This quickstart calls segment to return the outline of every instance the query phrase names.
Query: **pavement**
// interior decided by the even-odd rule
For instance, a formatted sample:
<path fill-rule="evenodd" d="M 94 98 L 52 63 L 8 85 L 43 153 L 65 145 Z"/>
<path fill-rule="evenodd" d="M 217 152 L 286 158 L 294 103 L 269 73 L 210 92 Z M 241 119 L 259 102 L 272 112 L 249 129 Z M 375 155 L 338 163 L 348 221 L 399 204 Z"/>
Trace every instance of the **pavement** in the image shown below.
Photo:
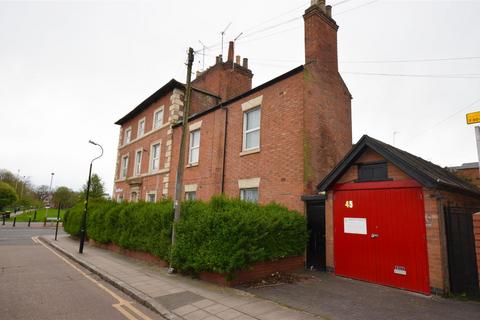
<path fill-rule="evenodd" d="M 312 313 L 321 315 L 329 319 L 341 320 L 354 319 L 358 320 L 413 319 L 431 320 L 480 319 L 480 302 L 472 301 L 462 301 L 455 299 L 446 299 L 436 295 L 429 296 L 389 287 L 341 277 L 328 273 L 313 271 L 306 271 L 296 274 L 302 281 L 292 284 L 286 284 L 243 289 L 257 296 Z"/>
<path fill-rule="evenodd" d="M 40 239 L 90 271 L 98 275 L 104 280 L 167 319 L 204 320 L 227 320 L 231 319 L 240 320 L 302 320 L 325 319 L 316 315 L 264 299 L 242 290 L 218 286 L 178 274 L 168 274 L 166 269 L 114 253 L 110 251 L 87 245 L 82 255 L 78 253 L 79 241 L 72 240 L 69 236 L 61 235 L 56 242 L 52 236 L 42 236 Z"/>

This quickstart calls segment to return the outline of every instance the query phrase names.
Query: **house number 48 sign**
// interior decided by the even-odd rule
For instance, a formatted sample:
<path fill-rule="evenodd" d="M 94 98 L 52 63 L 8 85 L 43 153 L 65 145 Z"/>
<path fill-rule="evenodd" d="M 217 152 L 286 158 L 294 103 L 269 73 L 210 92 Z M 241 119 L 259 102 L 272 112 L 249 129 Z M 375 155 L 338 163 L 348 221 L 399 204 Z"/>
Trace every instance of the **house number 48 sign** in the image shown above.
<path fill-rule="evenodd" d="M 345 207 L 348 208 L 353 208 L 353 201 L 351 200 L 347 200 L 345 203 Z"/>

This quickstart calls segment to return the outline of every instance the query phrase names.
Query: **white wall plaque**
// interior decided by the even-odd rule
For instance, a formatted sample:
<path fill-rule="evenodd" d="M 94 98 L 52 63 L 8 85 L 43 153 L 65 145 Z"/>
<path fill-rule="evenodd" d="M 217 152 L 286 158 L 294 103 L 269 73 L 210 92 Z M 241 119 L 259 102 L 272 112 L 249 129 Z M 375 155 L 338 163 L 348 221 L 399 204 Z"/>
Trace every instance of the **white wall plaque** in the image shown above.
<path fill-rule="evenodd" d="M 344 218 L 344 233 L 355 234 L 361 234 L 366 235 L 367 233 L 367 219 L 365 218 Z"/>

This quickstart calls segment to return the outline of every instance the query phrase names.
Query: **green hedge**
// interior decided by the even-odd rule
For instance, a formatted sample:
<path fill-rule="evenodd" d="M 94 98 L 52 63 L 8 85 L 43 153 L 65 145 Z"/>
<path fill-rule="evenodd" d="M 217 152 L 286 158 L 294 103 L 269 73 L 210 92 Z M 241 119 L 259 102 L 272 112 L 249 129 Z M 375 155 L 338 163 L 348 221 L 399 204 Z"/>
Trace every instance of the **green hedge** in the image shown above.
<path fill-rule="evenodd" d="M 304 217 L 277 204 L 259 205 L 235 199 L 227 199 L 223 197 L 215 197 L 207 204 L 199 202 L 184 202 L 182 213 L 184 218 L 177 225 L 177 242 L 173 252 L 173 259 L 174 265 L 183 270 L 195 272 L 208 271 L 231 274 L 237 270 L 246 268 L 257 262 L 274 260 L 289 256 L 301 255 L 304 251 L 307 238 L 306 223 Z"/>
<path fill-rule="evenodd" d="M 210 202 L 188 201 L 182 204 L 181 218 L 176 227 L 176 243 L 170 255 L 171 230 L 173 218 L 172 201 L 165 201 L 153 204 L 144 202 L 119 204 L 111 201 L 99 201 L 89 204 L 89 212 L 87 230 L 88 237 L 102 243 L 114 243 L 125 248 L 148 252 L 166 260 L 172 258 L 173 265 L 178 269 L 196 273 L 204 271 L 232 274 L 237 270 L 246 268 L 257 262 L 274 260 L 289 256 L 302 255 L 307 241 L 306 220 L 301 215 L 277 204 L 259 205 L 235 199 L 228 199 L 224 197 L 214 197 Z M 77 205 L 66 212 L 64 225 L 65 231 L 73 235 L 79 235 L 83 205 Z"/>

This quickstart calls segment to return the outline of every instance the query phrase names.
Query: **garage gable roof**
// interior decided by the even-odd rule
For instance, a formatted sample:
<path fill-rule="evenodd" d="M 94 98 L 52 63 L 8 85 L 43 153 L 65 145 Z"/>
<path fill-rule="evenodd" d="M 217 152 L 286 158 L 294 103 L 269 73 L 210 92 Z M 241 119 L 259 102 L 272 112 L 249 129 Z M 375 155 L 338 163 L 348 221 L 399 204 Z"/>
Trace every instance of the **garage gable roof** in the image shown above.
<path fill-rule="evenodd" d="M 368 147 L 392 163 L 412 178 L 424 186 L 431 188 L 436 188 L 466 193 L 471 195 L 480 196 L 480 189 L 457 176 L 448 170 L 414 155 L 368 136 L 364 135 L 353 147 L 344 158 L 323 180 L 316 188 L 320 191 L 324 191 L 330 187 L 334 183 L 348 170 Z"/>

